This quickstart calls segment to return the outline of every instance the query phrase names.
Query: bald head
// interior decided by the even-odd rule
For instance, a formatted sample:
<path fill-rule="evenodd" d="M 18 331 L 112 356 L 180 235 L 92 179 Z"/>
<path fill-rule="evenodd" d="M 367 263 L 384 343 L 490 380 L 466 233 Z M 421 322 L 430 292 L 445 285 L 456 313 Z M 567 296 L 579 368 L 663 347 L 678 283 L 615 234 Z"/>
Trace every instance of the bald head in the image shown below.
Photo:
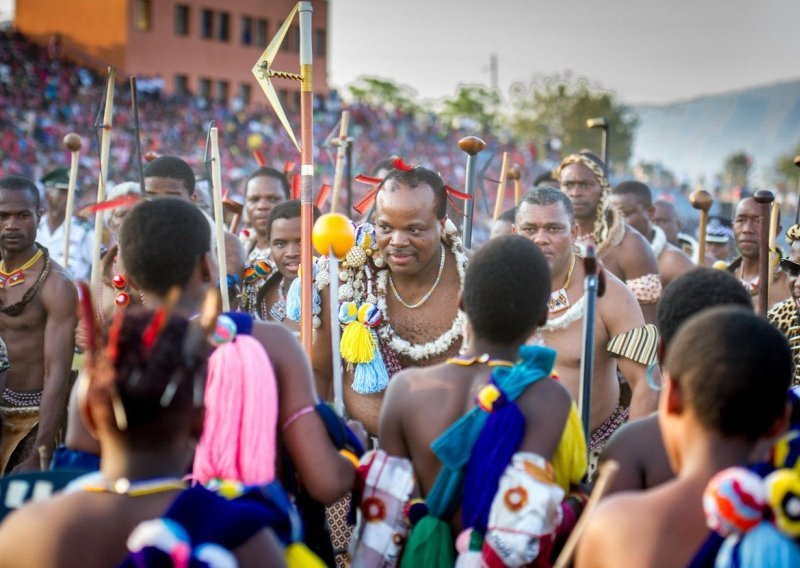
<path fill-rule="evenodd" d="M 678 236 L 680 229 L 680 225 L 676 209 L 673 203 L 663 200 L 657 200 L 654 204 L 654 212 L 652 221 L 663 230 L 669 243 L 680 247 Z"/>

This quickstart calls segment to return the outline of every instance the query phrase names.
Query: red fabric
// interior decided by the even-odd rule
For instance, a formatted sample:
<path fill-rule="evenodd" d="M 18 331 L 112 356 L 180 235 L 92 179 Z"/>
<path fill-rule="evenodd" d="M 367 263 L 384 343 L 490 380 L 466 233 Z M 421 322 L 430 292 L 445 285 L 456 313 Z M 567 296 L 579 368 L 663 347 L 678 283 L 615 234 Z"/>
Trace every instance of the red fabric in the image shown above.
<path fill-rule="evenodd" d="M 291 199 L 296 200 L 300 198 L 301 186 L 301 175 L 296 174 L 292 177 L 291 192 Z"/>
<path fill-rule="evenodd" d="M 322 208 L 326 202 L 332 187 L 328 184 L 323 184 L 320 188 L 316 199 L 313 205 L 318 208 Z"/>

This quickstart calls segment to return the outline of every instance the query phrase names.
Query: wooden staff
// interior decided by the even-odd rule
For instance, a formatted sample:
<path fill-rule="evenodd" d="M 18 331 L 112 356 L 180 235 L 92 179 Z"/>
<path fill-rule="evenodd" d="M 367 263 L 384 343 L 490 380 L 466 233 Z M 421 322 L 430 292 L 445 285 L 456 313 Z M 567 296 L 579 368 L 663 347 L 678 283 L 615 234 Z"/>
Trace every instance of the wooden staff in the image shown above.
<path fill-rule="evenodd" d="M 800 195 L 798 201 L 797 207 L 796 207 L 794 224 L 800 224 Z M 794 158 L 793 161 L 796 167 L 800 168 L 800 154 Z M 798 180 L 798 190 L 800 190 L 800 180 Z"/>
<path fill-rule="evenodd" d="M 337 155 L 334 173 L 334 178 L 332 190 L 332 196 L 330 212 L 335 214 L 339 200 L 339 195 L 344 175 L 344 167 L 347 151 L 347 144 L 349 125 L 349 111 L 342 111 L 339 132 L 339 137 L 335 140 L 337 147 Z"/>
<path fill-rule="evenodd" d="M 116 69 L 109 67 L 107 83 L 100 144 L 100 168 L 97 197 L 97 204 L 105 202 L 106 186 L 108 175 L 108 165 L 110 150 L 111 135 L 113 116 L 113 107 L 116 73 Z M 94 243 L 91 272 L 91 290 L 99 289 L 101 274 L 100 268 L 101 248 L 103 237 L 103 215 L 98 213 L 95 217 Z"/>
<path fill-rule="evenodd" d="M 588 245 L 584 259 L 585 278 L 584 283 L 584 293 L 586 300 L 585 313 L 583 321 L 582 340 L 582 354 L 580 368 L 580 386 L 578 402 L 578 408 L 580 412 L 586 440 L 590 439 L 591 425 L 591 393 L 593 373 L 595 338 L 595 326 L 597 299 L 599 295 L 600 288 L 598 264 L 595 254 L 595 249 L 594 245 Z"/>
<path fill-rule="evenodd" d="M 74 202 L 79 162 L 79 156 L 82 145 L 82 140 L 76 133 L 68 133 L 63 140 L 63 144 L 71 153 L 71 158 L 65 218 L 64 245 L 64 268 L 69 269 L 69 254 L 71 225 L 74 208 Z"/>
<path fill-rule="evenodd" d="M 230 301 L 228 293 L 226 256 L 225 244 L 224 215 L 222 201 L 222 192 L 221 167 L 218 140 L 218 130 L 215 126 L 209 129 L 209 138 L 211 154 L 212 192 L 214 209 L 217 251 L 219 270 L 219 284 L 222 300 L 223 311 L 230 311 Z"/>
<path fill-rule="evenodd" d="M 458 143 L 460 149 L 467 154 L 467 160 L 465 176 L 465 193 L 474 197 L 465 201 L 465 212 L 462 227 L 462 236 L 464 240 L 464 246 L 469 249 L 471 246 L 474 204 L 476 164 L 475 156 L 482 151 L 486 147 L 486 143 L 481 139 L 473 136 L 469 136 L 461 139 Z"/>
<path fill-rule="evenodd" d="M 698 249 L 697 266 L 705 266 L 706 233 L 708 220 L 708 214 L 710 209 L 713 204 L 713 199 L 707 191 L 703 190 L 698 190 L 689 195 L 689 200 L 693 208 L 700 211 L 700 218 L 698 240 Z"/>
<path fill-rule="evenodd" d="M 780 206 L 776 201 L 771 204 L 769 239 L 769 266 L 768 289 L 771 291 L 773 285 L 775 274 L 774 268 L 780 259 L 778 255 L 777 244 L 777 236 L 780 211 Z"/>
<path fill-rule="evenodd" d="M 498 183 L 498 187 L 494 212 L 493 217 L 493 221 L 496 221 L 502 212 L 506 182 L 508 178 L 508 153 L 504 151 L 502 159 L 500 178 Z"/>
<path fill-rule="evenodd" d="M 557 559 L 554 568 L 566 568 L 571 565 L 572 558 L 575 553 L 577 545 L 586 527 L 589 517 L 607 491 L 619 471 L 619 464 L 615 461 L 611 460 L 605 462 L 600 466 L 597 481 L 590 497 L 587 502 L 583 512 Z"/>
<path fill-rule="evenodd" d="M 608 118 L 603 116 L 587 120 L 587 128 L 592 129 L 598 128 L 602 130 L 601 147 L 601 153 L 604 164 L 604 172 L 607 178 L 610 170 L 609 155 L 609 145 L 610 141 L 609 124 Z"/>
<path fill-rule="evenodd" d="M 761 316 L 766 316 L 769 305 L 769 273 L 770 269 L 769 248 L 769 233 L 770 207 L 774 200 L 774 194 L 767 190 L 757 190 L 754 195 L 754 199 L 760 206 L 760 218 L 759 259 L 759 277 L 758 312 Z"/>
<path fill-rule="evenodd" d="M 518 205 L 521 199 L 522 194 L 521 187 L 522 189 L 521 178 L 521 167 L 517 164 L 513 164 L 509 169 L 508 174 L 508 178 L 513 181 L 514 191 L 514 206 Z"/>
<path fill-rule="evenodd" d="M 244 208 L 242 204 L 233 199 L 229 195 L 225 195 L 222 200 L 222 204 L 225 211 L 229 212 L 233 215 L 228 229 L 231 234 L 237 235 L 242 213 Z"/>

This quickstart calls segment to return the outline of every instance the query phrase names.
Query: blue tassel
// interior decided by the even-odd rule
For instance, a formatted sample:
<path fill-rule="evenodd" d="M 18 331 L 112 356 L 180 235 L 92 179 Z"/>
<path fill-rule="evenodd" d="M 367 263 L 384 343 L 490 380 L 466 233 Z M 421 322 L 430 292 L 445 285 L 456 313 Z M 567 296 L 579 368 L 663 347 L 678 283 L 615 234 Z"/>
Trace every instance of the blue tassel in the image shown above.
<path fill-rule="evenodd" d="M 355 392 L 361 394 L 373 394 L 382 392 L 387 388 L 389 381 L 388 373 L 379 349 L 376 345 L 373 358 L 369 363 L 360 363 L 356 365 L 352 387 Z"/>
<path fill-rule="evenodd" d="M 501 406 L 498 400 L 474 446 L 465 468 L 464 486 L 462 508 L 462 526 L 472 528 L 482 534 L 486 531 L 491 506 L 498 488 L 500 479 L 522 441 L 525 430 L 525 417 L 515 403 L 506 401 Z"/>
<path fill-rule="evenodd" d="M 290 320 L 299 322 L 301 317 L 301 290 L 300 277 L 296 277 L 291 284 L 286 297 L 286 312 L 287 316 Z"/>

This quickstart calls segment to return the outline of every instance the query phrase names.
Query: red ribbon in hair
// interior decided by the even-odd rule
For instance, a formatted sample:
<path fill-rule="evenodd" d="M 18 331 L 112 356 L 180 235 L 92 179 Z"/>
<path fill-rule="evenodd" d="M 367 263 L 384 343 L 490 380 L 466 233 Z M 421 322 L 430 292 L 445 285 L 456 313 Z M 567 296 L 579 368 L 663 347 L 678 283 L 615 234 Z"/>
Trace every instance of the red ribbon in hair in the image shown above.
<path fill-rule="evenodd" d="M 354 179 L 358 182 L 373 186 L 366 195 L 356 204 L 353 207 L 355 211 L 362 215 L 371 207 L 375 200 L 381 184 L 385 179 L 359 174 Z M 448 185 L 444 185 L 444 189 L 448 196 L 448 200 L 458 212 L 463 215 L 463 211 L 455 203 L 454 198 L 462 200 L 469 200 L 473 198 L 468 194 L 457 190 Z M 391 162 L 392 168 L 400 171 L 407 172 L 415 169 L 415 166 L 411 166 L 398 157 L 394 157 Z"/>
<path fill-rule="evenodd" d="M 300 198 L 301 188 L 301 177 L 299 174 L 295 174 L 292 178 L 291 189 L 291 199 L 296 200 Z"/>
<path fill-rule="evenodd" d="M 330 184 L 323 184 L 320 188 L 317 196 L 314 202 L 314 206 L 321 209 L 324 205 L 328 198 L 331 188 Z"/>
<path fill-rule="evenodd" d="M 252 153 L 259 167 L 265 167 L 266 165 L 266 161 L 260 149 L 255 148 Z"/>

